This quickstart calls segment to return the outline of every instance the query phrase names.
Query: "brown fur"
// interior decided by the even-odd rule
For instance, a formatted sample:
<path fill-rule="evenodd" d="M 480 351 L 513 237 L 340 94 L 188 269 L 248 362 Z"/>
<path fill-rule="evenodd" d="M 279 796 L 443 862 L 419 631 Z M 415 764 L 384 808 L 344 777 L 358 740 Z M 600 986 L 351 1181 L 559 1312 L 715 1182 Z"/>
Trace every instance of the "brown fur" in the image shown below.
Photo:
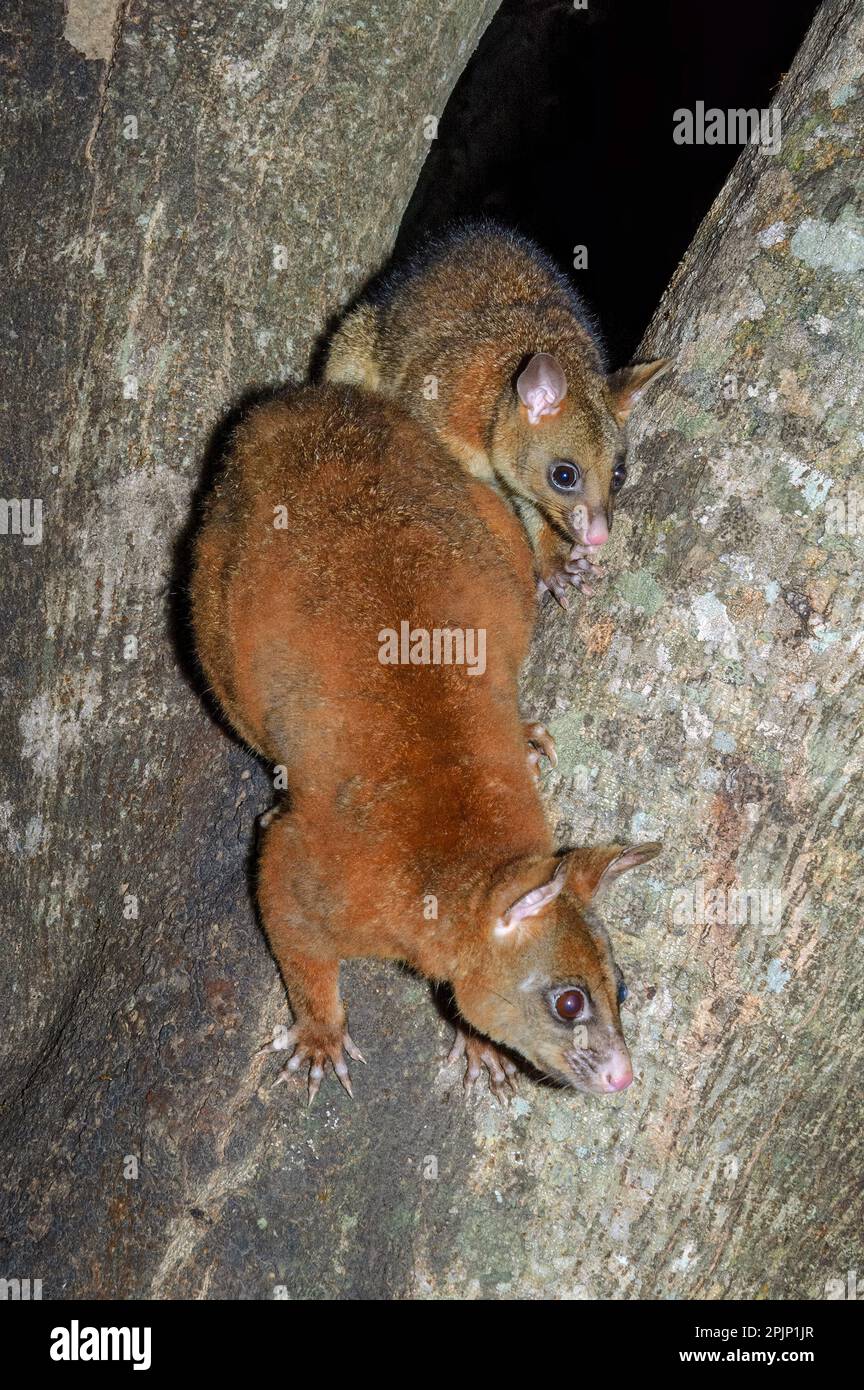
<path fill-rule="evenodd" d="M 583 907 L 619 850 L 571 852 L 568 886 L 554 904 L 501 941 L 494 925 L 517 897 L 549 879 L 558 862 L 527 760 L 516 683 L 530 636 L 535 606 L 530 552 L 512 511 L 489 489 L 466 476 L 409 416 L 385 400 L 345 387 L 306 388 L 254 411 L 239 430 L 198 539 L 191 597 L 199 658 L 226 715 L 248 743 L 288 772 L 290 806 L 264 832 L 258 894 L 263 922 L 298 1020 L 293 1040 L 314 1057 L 340 1058 L 346 1015 L 337 990 L 339 959 L 360 956 L 404 959 L 433 980 L 448 980 L 469 1023 L 562 1079 L 591 1090 L 608 1049 L 623 1048 L 616 998 L 617 975 L 605 934 L 584 918 Z M 405 619 L 414 627 L 486 629 L 486 673 L 470 677 L 464 666 L 381 665 L 378 634 Z M 593 999 L 597 1029 L 578 1076 L 565 1058 L 571 1031 L 551 1016 L 545 992 L 554 984 L 581 982 Z M 274 528 L 275 508 L 287 507 L 289 529 Z M 428 894 L 437 898 L 438 918 L 423 916 Z"/>
<path fill-rule="evenodd" d="M 427 259 L 394 280 L 348 315 L 332 342 L 326 372 L 329 380 L 355 384 L 393 397 L 430 428 L 467 471 L 500 488 L 516 506 L 531 540 L 540 579 L 563 566 L 573 542 L 580 539 L 571 515 L 576 502 L 590 518 L 604 516 L 611 530 L 614 507 L 613 472 L 626 453 L 625 422 L 636 393 L 668 363 L 644 364 L 607 378 L 598 348 L 572 288 L 534 245 L 492 223 L 479 223 L 458 231 L 438 245 Z M 568 392 L 558 413 L 531 424 L 513 386 L 520 369 L 536 353 L 552 354 L 566 374 Z M 577 463 L 583 473 L 578 495 L 563 496 L 549 484 L 549 467 L 560 459 Z M 437 382 L 437 396 L 429 396 L 429 378 Z"/>

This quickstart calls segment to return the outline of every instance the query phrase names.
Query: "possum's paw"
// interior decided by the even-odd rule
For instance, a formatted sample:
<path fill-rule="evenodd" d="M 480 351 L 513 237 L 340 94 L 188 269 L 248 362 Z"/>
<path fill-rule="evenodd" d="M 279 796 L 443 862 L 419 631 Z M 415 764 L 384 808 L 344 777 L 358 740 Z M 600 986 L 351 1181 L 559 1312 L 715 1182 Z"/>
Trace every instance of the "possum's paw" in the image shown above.
<path fill-rule="evenodd" d="M 592 557 L 598 548 L 577 543 L 572 548 L 562 567 L 556 569 L 538 581 L 538 593 L 541 597 L 545 591 L 550 591 L 562 608 L 567 609 L 567 598 L 571 588 L 578 588 L 587 598 L 593 594 L 593 588 L 586 582 L 602 579 L 606 573 Z"/>
<path fill-rule="evenodd" d="M 314 1021 L 294 1024 L 291 1028 L 281 1027 L 274 1029 L 273 1041 L 260 1050 L 271 1052 L 292 1050 L 292 1055 L 278 1076 L 274 1086 L 293 1078 L 304 1066 L 308 1065 L 308 1101 L 310 1105 L 317 1095 L 328 1061 L 332 1066 L 337 1078 L 353 1100 L 353 1095 L 348 1068 L 343 1051 L 355 1061 L 366 1062 L 347 1031 L 331 1029 Z"/>
<path fill-rule="evenodd" d="M 516 1090 L 517 1068 L 510 1057 L 484 1036 L 468 1032 L 456 1024 L 456 1034 L 453 1046 L 446 1059 L 445 1066 L 458 1061 L 464 1056 L 466 1061 L 463 1087 L 466 1095 L 470 1093 L 477 1079 L 485 1068 L 488 1073 L 491 1092 L 502 1105 L 509 1101 L 511 1092 Z"/>
<path fill-rule="evenodd" d="M 527 758 L 529 766 L 536 780 L 539 781 L 540 774 L 539 764 L 544 756 L 548 759 L 553 768 L 557 767 L 558 759 L 555 742 L 553 737 L 542 723 L 536 722 L 527 722 L 523 725 L 525 737 L 528 743 L 528 751 Z"/>

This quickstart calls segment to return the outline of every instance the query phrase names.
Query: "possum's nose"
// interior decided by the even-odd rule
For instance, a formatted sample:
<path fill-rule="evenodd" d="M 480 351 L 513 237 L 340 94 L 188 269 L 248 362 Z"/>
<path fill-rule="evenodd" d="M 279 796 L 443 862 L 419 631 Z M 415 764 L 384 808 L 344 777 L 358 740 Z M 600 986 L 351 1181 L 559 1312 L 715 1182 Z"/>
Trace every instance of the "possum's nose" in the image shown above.
<path fill-rule="evenodd" d="M 623 1091 L 633 1082 L 632 1064 L 626 1051 L 621 1053 L 613 1053 L 602 1070 L 601 1074 L 604 1090 L 611 1092 Z"/>
<path fill-rule="evenodd" d="M 596 515 L 592 518 L 585 535 L 586 544 L 599 546 L 603 544 L 608 540 L 609 534 L 608 525 L 606 519 L 603 515 Z"/>
<path fill-rule="evenodd" d="M 633 1076 L 632 1067 L 628 1066 L 625 1070 L 620 1073 L 607 1073 L 604 1077 L 606 1088 L 609 1092 L 615 1092 L 623 1090 L 630 1086 L 633 1080 Z"/>

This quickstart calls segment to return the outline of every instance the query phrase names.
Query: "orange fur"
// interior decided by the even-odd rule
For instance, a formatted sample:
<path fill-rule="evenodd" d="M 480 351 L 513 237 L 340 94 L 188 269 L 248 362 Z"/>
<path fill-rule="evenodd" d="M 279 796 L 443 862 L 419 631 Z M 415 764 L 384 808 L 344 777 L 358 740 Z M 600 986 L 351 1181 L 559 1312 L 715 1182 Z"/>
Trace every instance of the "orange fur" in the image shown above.
<path fill-rule="evenodd" d="M 580 887 L 501 943 L 494 934 L 501 910 L 554 872 L 553 843 L 527 759 L 516 684 L 533 625 L 535 602 L 530 551 L 514 514 L 492 490 L 466 476 L 413 419 L 384 399 L 347 387 L 306 388 L 254 411 L 240 428 L 198 538 L 191 594 L 199 659 L 229 720 L 251 745 L 288 772 L 289 804 L 265 831 L 258 882 L 262 920 L 289 992 L 301 1043 L 337 1059 L 346 1018 L 338 990 L 338 960 L 356 956 L 401 958 L 434 980 L 449 980 L 468 1022 L 571 1082 L 543 991 L 558 981 L 582 980 L 595 998 L 607 1044 L 621 1047 L 614 962 L 604 937 L 580 915 L 588 897 L 578 850 L 570 869 Z M 379 634 L 404 620 L 416 627 L 485 630 L 486 670 L 474 676 L 458 665 L 382 665 Z M 287 508 L 288 529 L 273 526 L 279 508 Z M 537 973 L 538 988 L 526 994 L 525 978 Z M 424 913 L 432 894 L 438 916 Z"/>
<path fill-rule="evenodd" d="M 535 245 L 495 223 L 482 222 L 457 228 L 403 273 L 398 272 L 349 314 L 333 338 L 326 372 L 330 381 L 360 384 L 394 398 L 429 427 L 464 468 L 498 487 L 520 513 L 534 551 L 538 578 L 545 583 L 555 577 L 555 591 L 583 579 L 564 572 L 574 543 L 583 544 L 590 523 L 602 521 L 611 528 L 626 444 L 623 428 L 635 396 L 667 363 L 644 364 L 607 378 L 599 349 L 575 291 Z M 553 355 L 567 380 L 567 395 L 558 410 L 532 424 L 515 391 L 518 372 L 535 353 Z M 561 460 L 577 465 L 581 475 L 578 491 L 564 494 L 550 483 L 550 471 Z M 438 390 L 427 390 L 432 377 Z"/>

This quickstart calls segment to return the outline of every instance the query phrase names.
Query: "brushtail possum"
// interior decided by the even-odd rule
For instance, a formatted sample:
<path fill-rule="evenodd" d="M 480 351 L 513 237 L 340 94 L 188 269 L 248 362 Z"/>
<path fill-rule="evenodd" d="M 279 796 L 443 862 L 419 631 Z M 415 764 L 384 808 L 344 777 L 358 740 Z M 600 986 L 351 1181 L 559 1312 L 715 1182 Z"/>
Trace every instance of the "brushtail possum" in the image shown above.
<path fill-rule="evenodd" d="M 496 492 L 465 472 L 413 418 L 387 399 L 343 386 L 305 387 L 254 410 L 238 430 L 197 539 L 191 593 L 194 628 L 201 663 L 229 720 L 248 744 L 287 772 L 289 799 L 264 831 L 258 876 L 260 915 L 290 997 L 295 1023 L 280 1042 L 292 1052 L 283 1076 L 307 1071 L 311 1101 L 329 1064 L 350 1094 L 347 1057 L 357 1059 L 339 989 L 339 961 L 349 957 L 399 958 L 434 981 L 449 981 L 462 1020 L 455 1051 L 466 1055 L 468 1082 L 485 1066 L 497 1093 L 514 1073 L 511 1048 L 558 1081 L 594 1094 L 621 1090 L 633 1077 L 618 1010 L 623 987 L 607 936 L 589 907 L 600 888 L 657 852 L 657 844 L 554 851 L 525 743 L 542 746 L 544 730 L 522 723 L 516 683 L 532 629 L 535 601 L 531 553 L 518 520 Z"/>
<path fill-rule="evenodd" d="M 495 222 L 466 223 L 435 242 L 415 260 L 382 279 L 345 319 L 332 340 L 325 372 L 330 381 L 354 384 L 393 397 L 434 431 L 441 443 L 471 474 L 497 486 L 518 510 L 533 546 L 539 592 L 550 590 L 564 607 L 571 584 L 591 592 L 585 581 L 601 574 L 596 559 L 612 525 L 615 498 L 626 478 L 626 420 L 646 386 L 672 365 L 667 358 L 638 364 L 607 375 L 599 342 L 579 298 L 567 280 L 533 243 Z"/>

